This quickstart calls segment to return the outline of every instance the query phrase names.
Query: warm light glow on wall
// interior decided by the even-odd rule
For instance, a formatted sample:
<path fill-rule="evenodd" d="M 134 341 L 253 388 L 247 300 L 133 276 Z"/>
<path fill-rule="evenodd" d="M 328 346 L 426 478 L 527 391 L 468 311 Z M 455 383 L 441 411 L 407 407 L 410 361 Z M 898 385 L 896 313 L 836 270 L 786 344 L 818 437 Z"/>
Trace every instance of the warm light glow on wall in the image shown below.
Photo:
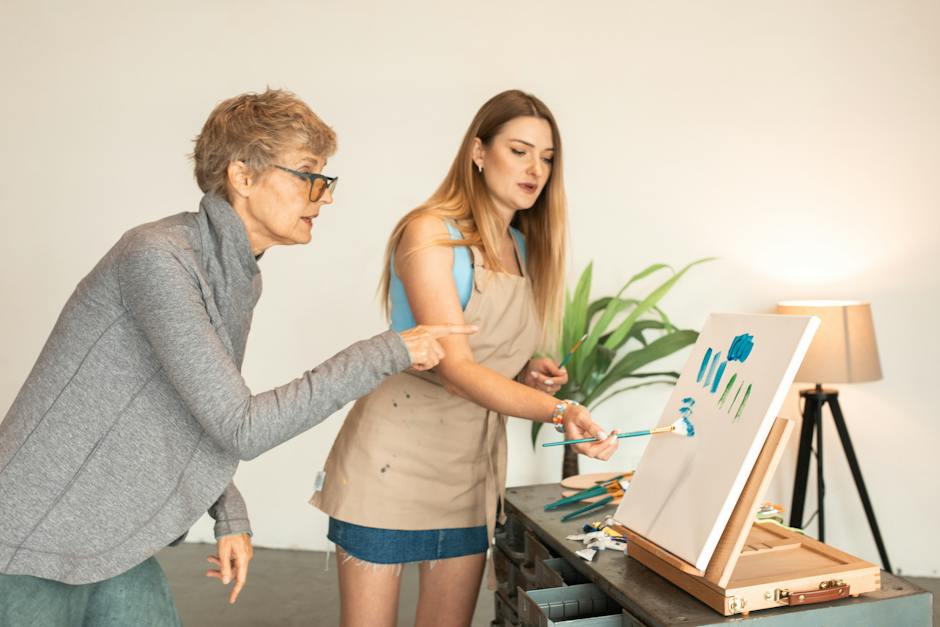
<path fill-rule="evenodd" d="M 883 262 L 884 250 L 880 253 L 874 251 L 865 243 L 849 237 L 839 237 L 838 233 L 821 229 L 818 233 L 805 224 L 796 223 L 788 228 L 789 232 L 777 232 L 773 237 L 754 241 L 741 260 L 757 274 L 784 283 L 806 286 L 819 285 L 830 285 L 862 275 L 878 264 Z M 745 252 L 743 248 L 738 248 L 739 253 Z"/>

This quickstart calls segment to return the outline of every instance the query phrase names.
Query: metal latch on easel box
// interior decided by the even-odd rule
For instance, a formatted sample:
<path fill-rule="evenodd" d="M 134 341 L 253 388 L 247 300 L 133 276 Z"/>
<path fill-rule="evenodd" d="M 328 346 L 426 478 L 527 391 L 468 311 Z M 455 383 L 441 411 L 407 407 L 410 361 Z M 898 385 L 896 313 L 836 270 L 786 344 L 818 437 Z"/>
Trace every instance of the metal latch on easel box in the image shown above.
<path fill-rule="evenodd" d="M 800 605 L 824 602 L 848 597 L 850 593 L 850 586 L 841 580 L 828 580 L 820 583 L 818 589 L 808 591 L 792 592 L 787 589 L 778 589 L 766 592 L 764 597 L 768 600 L 772 599 L 779 602 L 785 602 L 790 605 Z"/>

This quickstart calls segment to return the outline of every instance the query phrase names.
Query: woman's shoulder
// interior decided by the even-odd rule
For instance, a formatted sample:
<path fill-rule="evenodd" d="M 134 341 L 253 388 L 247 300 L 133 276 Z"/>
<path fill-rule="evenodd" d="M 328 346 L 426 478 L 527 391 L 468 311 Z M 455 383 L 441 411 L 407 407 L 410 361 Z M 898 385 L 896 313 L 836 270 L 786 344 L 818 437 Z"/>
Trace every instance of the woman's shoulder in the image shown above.
<path fill-rule="evenodd" d="M 173 257 L 177 262 L 190 263 L 197 263 L 198 237 L 194 213 L 181 213 L 135 227 L 125 232 L 116 247 L 120 253 L 120 260 L 125 261 L 132 257 L 137 258 L 142 262 L 159 263 L 167 257 Z"/>
<path fill-rule="evenodd" d="M 402 242 L 406 248 L 431 244 L 442 239 L 455 239 L 460 233 L 456 226 L 450 221 L 439 216 L 428 213 L 424 213 L 412 217 L 405 226 L 402 236 Z"/>

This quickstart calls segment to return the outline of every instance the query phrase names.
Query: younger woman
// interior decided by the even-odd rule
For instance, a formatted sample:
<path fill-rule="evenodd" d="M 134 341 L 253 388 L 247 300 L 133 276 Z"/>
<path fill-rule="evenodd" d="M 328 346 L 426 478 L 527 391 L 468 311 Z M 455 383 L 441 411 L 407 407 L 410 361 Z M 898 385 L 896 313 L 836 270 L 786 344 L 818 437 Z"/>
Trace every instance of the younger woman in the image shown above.
<path fill-rule="evenodd" d="M 582 406 L 550 396 L 568 377 L 549 360 L 531 360 L 538 346 L 556 331 L 564 283 L 566 208 L 561 165 L 561 141 L 553 115 L 539 99 L 518 91 L 506 91 L 486 102 L 472 121 L 446 179 L 428 201 L 402 218 L 389 239 L 384 285 L 394 330 L 421 324 L 474 324 L 480 329 L 476 335 L 441 338 L 446 355 L 433 373 L 410 371 L 393 376 L 353 406 L 327 459 L 325 483 L 311 501 L 330 516 L 329 538 L 337 545 L 342 625 L 395 625 L 402 563 L 421 563 L 417 625 L 469 625 L 502 498 L 506 471 L 506 415 L 554 423 L 570 438 L 596 436 L 600 439 L 577 449 L 590 456 L 608 460 L 617 447 L 616 437 L 605 435 Z"/>

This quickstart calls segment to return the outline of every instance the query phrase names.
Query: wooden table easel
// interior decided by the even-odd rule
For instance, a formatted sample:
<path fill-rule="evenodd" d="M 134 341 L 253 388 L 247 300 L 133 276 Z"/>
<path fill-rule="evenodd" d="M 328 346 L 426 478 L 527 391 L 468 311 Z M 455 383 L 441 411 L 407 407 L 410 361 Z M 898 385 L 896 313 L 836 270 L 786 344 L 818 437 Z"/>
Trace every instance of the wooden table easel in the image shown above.
<path fill-rule="evenodd" d="M 777 418 L 772 428 L 705 571 L 699 569 L 631 530 L 628 534 L 627 554 L 725 616 L 769 608 L 825 602 L 880 590 L 880 567 L 857 558 L 785 527 L 771 523 L 755 524 L 755 515 L 785 448 L 793 427 L 792 420 Z"/>

